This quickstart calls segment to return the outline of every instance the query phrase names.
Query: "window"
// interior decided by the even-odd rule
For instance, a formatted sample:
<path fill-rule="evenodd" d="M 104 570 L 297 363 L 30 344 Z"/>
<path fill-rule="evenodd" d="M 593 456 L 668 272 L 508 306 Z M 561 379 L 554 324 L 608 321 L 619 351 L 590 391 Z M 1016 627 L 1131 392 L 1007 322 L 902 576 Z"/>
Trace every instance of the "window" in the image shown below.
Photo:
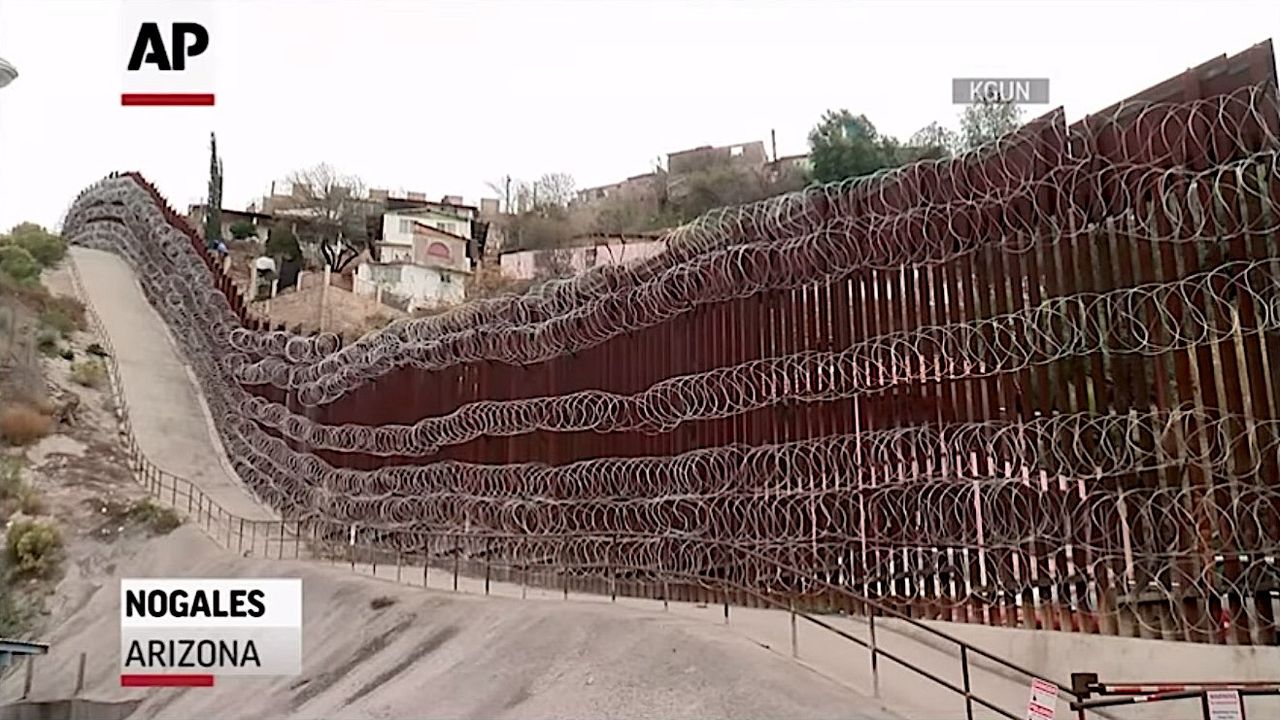
<path fill-rule="evenodd" d="M 411 234 L 413 230 L 413 224 L 412 220 L 402 218 L 399 221 L 399 232 L 402 234 Z"/>
<path fill-rule="evenodd" d="M 445 272 L 440 273 L 441 284 L 452 284 L 452 278 L 450 274 Z"/>
<path fill-rule="evenodd" d="M 437 229 L 447 232 L 451 232 L 451 224 L 444 222 L 436 222 L 435 225 Z"/>
<path fill-rule="evenodd" d="M 734 146 L 730 148 L 730 157 L 738 157 L 743 155 L 744 151 L 743 146 Z"/>
<path fill-rule="evenodd" d="M 597 248 L 592 247 L 587 249 L 585 252 L 585 265 L 588 267 L 592 267 L 596 265 L 598 251 Z"/>

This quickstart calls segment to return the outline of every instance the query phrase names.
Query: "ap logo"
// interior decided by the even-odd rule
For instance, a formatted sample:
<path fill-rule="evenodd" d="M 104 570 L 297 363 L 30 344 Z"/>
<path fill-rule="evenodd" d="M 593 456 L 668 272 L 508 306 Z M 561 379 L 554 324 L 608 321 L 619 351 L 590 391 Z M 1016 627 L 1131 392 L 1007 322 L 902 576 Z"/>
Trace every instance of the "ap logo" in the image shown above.
<path fill-rule="evenodd" d="M 214 2 L 202 0 L 128 0 L 122 2 L 121 33 L 123 84 L 121 104 L 127 106 L 212 106 L 215 102 L 213 72 L 218 52 L 217 36 L 215 32 L 217 8 Z"/>

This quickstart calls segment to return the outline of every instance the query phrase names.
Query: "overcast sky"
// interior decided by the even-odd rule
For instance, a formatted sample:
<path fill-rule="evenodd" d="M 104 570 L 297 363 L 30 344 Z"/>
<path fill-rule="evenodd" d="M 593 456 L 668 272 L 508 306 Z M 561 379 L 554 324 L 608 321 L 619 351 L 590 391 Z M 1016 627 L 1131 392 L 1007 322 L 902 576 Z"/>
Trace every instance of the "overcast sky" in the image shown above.
<path fill-rule="evenodd" d="M 79 190 L 112 170 L 140 170 L 180 208 L 203 199 L 207 180 L 209 131 L 216 131 L 225 166 L 224 206 L 240 209 L 291 171 L 324 160 L 373 186 L 462 195 L 471 202 L 492 194 L 484 182 L 556 171 L 571 173 L 583 188 L 646 172 L 660 154 L 701 145 L 767 141 L 774 128 L 780 155 L 805 152 L 807 133 L 825 109 L 842 107 L 867 115 L 881 131 L 904 138 L 933 120 L 956 126 L 950 81 L 954 76 L 1049 77 L 1052 105 L 1031 107 L 1031 116 L 1064 105 L 1070 120 L 1097 110 L 1216 55 L 1235 53 L 1278 33 L 1280 16 L 1276 3 L 1079 0 L 1075 2 L 868 2 L 825 0 L 579 0 L 553 3 L 536 0 L 226 0 L 210 51 L 217 59 L 214 108 L 121 108 L 120 0 L 0 0 L 0 54 L 17 68 L 21 77 L 0 92 L 0 228 L 28 219 L 55 225 Z"/>

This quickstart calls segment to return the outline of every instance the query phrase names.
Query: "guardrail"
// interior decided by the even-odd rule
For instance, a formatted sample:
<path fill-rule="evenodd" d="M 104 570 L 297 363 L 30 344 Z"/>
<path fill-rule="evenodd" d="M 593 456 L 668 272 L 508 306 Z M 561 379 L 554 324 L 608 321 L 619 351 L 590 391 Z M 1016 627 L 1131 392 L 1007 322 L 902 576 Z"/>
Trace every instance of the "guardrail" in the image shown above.
<path fill-rule="evenodd" d="M 347 543 L 336 543 L 320 524 L 301 519 L 253 520 L 229 512 L 191 481 L 156 466 L 140 448 L 134 433 L 114 345 L 88 295 L 73 259 L 67 260 L 75 290 L 84 304 L 86 317 L 105 351 L 113 408 L 132 473 L 152 497 L 187 515 L 219 546 L 248 557 L 318 560 L 345 564 L 360 575 L 366 565 L 377 578 L 380 560 L 386 574 L 394 564 L 394 581 L 405 582 L 407 569 L 420 569 L 424 588 L 432 568 L 452 573 L 454 591 L 459 590 L 459 578 L 484 579 L 484 593 L 489 595 L 492 581 L 519 582 L 522 587 L 556 587 L 567 601 L 571 591 L 617 599 L 619 585 L 629 573 L 651 573 L 653 568 L 632 568 L 614 565 L 582 569 L 567 563 L 548 562 L 537 566 L 496 562 L 489 548 L 498 542 L 545 539 L 540 536 L 482 532 L 429 534 L 425 551 L 414 553 L 391 551 L 384 546 L 359 540 L 359 529 L 354 527 Z M 878 696 L 881 661 L 889 662 L 956 694 L 963 701 L 966 720 L 973 720 L 979 707 L 1008 720 L 1023 720 L 1025 714 L 1005 708 L 975 692 L 972 683 L 973 658 L 981 658 L 1014 681 L 1030 681 L 1042 676 L 876 601 L 819 578 L 808 578 L 813 584 L 854 601 L 864 614 L 848 618 L 866 622 L 867 638 L 862 638 L 796 606 L 793 600 L 784 601 L 746 586 L 665 569 L 655 584 L 663 588 L 657 599 L 669 607 L 671 583 L 685 583 L 707 589 L 723 603 L 725 623 L 729 622 L 731 598 L 750 597 L 763 606 L 790 613 L 792 656 L 797 656 L 796 623 L 801 619 L 868 651 L 874 694 Z M 876 634 L 876 617 L 893 619 L 907 624 L 950 647 L 960 664 L 961 682 L 957 684 L 879 645 Z M 1075 709 L 1082 699 L 1069 686 L 1050 680 Z M 780 572 L 803 576 L 802 571 L 771 561 Z M 722 542 L 732 552 L 756 555 L 751 549 Z M 583 536 L 555 535 L 553 539 L 565 541 Z M 606 538 L 616 541 L 628 535 L 618 534 Z M 1091 709 L 1096 717 L 1110 717 Z"/>

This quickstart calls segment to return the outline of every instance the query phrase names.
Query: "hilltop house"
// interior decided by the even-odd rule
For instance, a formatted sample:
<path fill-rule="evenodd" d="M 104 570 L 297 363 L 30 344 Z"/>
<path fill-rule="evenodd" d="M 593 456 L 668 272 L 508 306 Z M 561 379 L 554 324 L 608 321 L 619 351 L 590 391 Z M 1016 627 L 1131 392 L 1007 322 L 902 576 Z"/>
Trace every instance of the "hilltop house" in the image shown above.
<path fill-rule="evenodd" d="M 655 256 L 665 250 L 666 243 L 661 232 L 614 234 L 591 233 L 574 236 L 565 246 L 554 248 L 512 250 L 501 253 L 499 261 L 502 276 L 518 280 L 529 280 L 551 276 L 560 276 L 581 272 L 600 265 L 616 265 Z"/>
<path fill-rule="evenodd" d="M 444 201 L 385 212 L 382 216 L 381 236 L 376 243 L 377 261 L 364 262 L 356 269 L 355 292 L 361 295 L 383 294 L 402 299 L 408 311 L 461 302 L 465 299 L 465 283 L 472 273 L 471 249 L 473 241 L 473 226 L 479 211 L 469 206 Z"/>

